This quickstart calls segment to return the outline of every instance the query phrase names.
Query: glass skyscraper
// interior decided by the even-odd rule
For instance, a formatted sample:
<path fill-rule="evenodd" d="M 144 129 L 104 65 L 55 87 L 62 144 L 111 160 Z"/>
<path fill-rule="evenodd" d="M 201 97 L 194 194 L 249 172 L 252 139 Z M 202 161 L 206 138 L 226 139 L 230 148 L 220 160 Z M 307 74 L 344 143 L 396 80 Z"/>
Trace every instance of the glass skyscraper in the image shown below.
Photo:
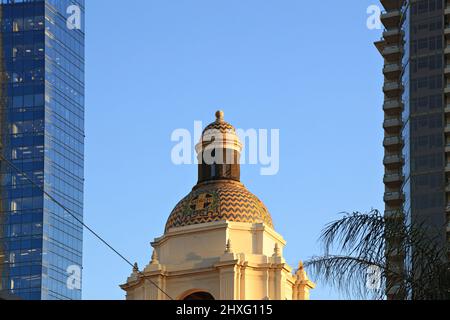
<path fill-rule="evenodd" d="M 431 234 L 437 237 L 444 250 L 450 239 L 450 66 L 450 1 L 442 0 L 380 0 L 385 10 L 380 17 L 385 28 L 382 39 L 375 44 L 384 58 L 383 72 L 385 79 L 383 89 L 385 97 L 383 108 L 385 116 L 383 127 L 385 132 L 384 146 L 385 150 L 384 164 L 385 168 L 385 217 L 399 217 L 395 214 L 401 211 L 408 222 L 423 223 Z M 421 266 L 412 266 L 408 258 L 408 252 L 399 252 L 398 255 L 387 257 L 390 265 L 412 270 Z M 394 299 L 413 298 L 415 293 L 404 291 L 399 284 L 388 289 L 388 297 Z"/>
<path fill-rule="evenodd" d="M 1 0 L 0 19 L 1 25 L 0 48 L 0 101 L 1 105 L 0 122 L 0 153 L 21 171 L 16 171 L 4 161 L 0 161 L 1 174 L 0 197 L 0 291 L 26 299 L 81 299 L 82 225 L 53 201 L 47 198 L 42 190 L 24 178 L 24 173 L 65 206 L 82 222 L 83 217 L 84 107 L 84 0 Z"/>

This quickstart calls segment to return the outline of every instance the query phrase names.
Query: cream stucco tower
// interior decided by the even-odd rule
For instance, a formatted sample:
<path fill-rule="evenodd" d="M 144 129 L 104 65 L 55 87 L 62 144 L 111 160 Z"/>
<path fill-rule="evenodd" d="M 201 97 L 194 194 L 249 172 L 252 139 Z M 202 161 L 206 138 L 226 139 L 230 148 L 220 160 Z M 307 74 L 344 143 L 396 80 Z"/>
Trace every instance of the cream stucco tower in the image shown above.
<path fill-rule="evenodd" d="M 308 278 L 301 263 L 294 274 L 283 258 L 283 252 L 286 242 L 274 229 L 271 217 L 265 205 L 240 182 L 240 167 L 239 162 L 242 146 L 233 126 L 224 121 L 223 112 L 217 111 L 216 121 L 205 128 L 200 142 L 196 147 L 199 163 L 198 182 L 191 192 L 179 202 L 168 218 L 164 235 L 151 243 L 154 249 L 151 262 L 140 272 L 136 266 L 131 275 L 121 287 L 125 291 L 127 300 L 163 300 L 168 299 L 165 293 L 174 299 L 187 300 L 212 299 L 221 300 L 304 300 L 309 299 L 309 292 L 315 285 Z"/>

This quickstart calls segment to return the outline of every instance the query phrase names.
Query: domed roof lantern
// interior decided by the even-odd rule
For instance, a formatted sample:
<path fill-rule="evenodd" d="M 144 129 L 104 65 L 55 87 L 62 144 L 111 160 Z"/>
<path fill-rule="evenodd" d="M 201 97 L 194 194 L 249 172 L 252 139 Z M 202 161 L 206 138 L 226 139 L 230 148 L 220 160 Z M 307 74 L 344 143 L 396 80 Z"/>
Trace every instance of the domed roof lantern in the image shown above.
<path fill-rule="evenodd" d="M 213 149 L 222 149 L 235 150 L 240 154 L 242 150 L 242 145 L 234 127 L 229 123 L 224 120 L 224 112 L 220 110 L 215 113 L 216 119 L 214 122 L 210 124 L 203 130 L 202 135 L 200 141 L 196 146 L 196 151 L 199 156 L 206 148 Z"/>
<path fill-rule="evenodd" d="M 197 157 L 199 165 L 198 178 L 198 183 L 214 180 L 220 180 L 224 179 L 240 181 L 240 156 L 242 149 L 242 145 L 234 127 L 224 120 L 224 112 L 220 110 L 216 112 L 216 120 L 205 128 L 202 134 L 200 141 L 196 146 Z"/>
<path fill-rule="evenodd" d="M 234 127 L 224 120 L 224 112 L 219 110 L 216 114 L 216 120 L 205 128 L 200 141 L 196 146 L 198 162 L 198 181 L 191 192 L 177 204 L 168 219 L 165 230 L 172 228 L 216 221 L 229 221 L 255 223 L 264 223 L 273 229 L 272 219 L 265 205 L 240 182 L 240 157 L 242 149 L 242 145 Z"/>

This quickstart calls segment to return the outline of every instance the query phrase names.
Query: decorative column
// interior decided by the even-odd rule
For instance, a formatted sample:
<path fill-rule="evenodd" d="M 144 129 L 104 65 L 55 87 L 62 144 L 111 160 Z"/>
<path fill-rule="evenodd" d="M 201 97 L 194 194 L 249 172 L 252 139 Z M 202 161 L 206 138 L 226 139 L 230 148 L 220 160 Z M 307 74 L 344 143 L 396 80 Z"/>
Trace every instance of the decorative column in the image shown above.
<path fill-rule="evenodd" d="M 156 287 L 157 286 L 165 291 L 165 278 L 163 274 L 163 267 L 160 263 L 158 257 L 157 252 L 154 248 L 152 255 L 150 264 L 145 268 L 144 273 L 145 281 L 144 285 L 145 291 L 145 296 L 144 300 L 167 300 L 168 298 L 161 290 Z"/>
<path fill-rule="evenodd" d="M 239 284 L 240 278 L 239 271 L 238 260 L 236 256 L 233 252 L 232 244 L 230 238 L 227 242 L 224 254 L 220 258 L 220 262 L 214 266 L 219 270 L 220 294 L 220 300 L 238 300 L 240 293 L 240 288 Z"/>

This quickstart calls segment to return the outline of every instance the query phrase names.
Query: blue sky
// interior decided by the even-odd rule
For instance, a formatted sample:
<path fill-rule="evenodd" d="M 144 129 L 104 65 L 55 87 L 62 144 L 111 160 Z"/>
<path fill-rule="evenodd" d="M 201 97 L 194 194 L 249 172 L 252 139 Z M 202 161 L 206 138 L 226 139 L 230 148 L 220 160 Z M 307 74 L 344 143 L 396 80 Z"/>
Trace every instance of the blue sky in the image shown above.
<path fill-rule="evenodd" d="M 238 128 L 280 129 L 280 172 L 274 176 L 260 176 L 260 167 L 247 165 L 242 168 L 242 180 L 250 190 L 263 200 L 271 213 L 276 229 L 288 241 L 284 256 L 294 268 L 300 259 L 304 260 L 321 252 L 317 239 L 324 224 L 339 217 L 339 212 L 383 208 L 382 123 L 382 59 L 372 43 L 380 37 L 381 30 L 368 30 L 366 8 L 377 1 L 350 0 L 343 3 L 338 1 L 172 0 L 88 1 L 86 8 L 86 149 L 85 222 L 131 260 L 144 267 L 151 258 L 150 241 L 162 234 L 167 217 L 177 202 L 188 193 L 196 181 L 196 166 L 174 166 L 171 160 L 171 133 L 178 128 L 193 130 L 194 120 L 201 120 L 205 125 L 214 120 L 214 111 L 224 109 L 226 119 Z M 131 271 L 126 264 L 85 231 L 83 299 L 124 299 L 124 294 L 119 288 Z M 312 293 L 312 299 L 335 299 L 341 296 L 321 283 Z"/>

